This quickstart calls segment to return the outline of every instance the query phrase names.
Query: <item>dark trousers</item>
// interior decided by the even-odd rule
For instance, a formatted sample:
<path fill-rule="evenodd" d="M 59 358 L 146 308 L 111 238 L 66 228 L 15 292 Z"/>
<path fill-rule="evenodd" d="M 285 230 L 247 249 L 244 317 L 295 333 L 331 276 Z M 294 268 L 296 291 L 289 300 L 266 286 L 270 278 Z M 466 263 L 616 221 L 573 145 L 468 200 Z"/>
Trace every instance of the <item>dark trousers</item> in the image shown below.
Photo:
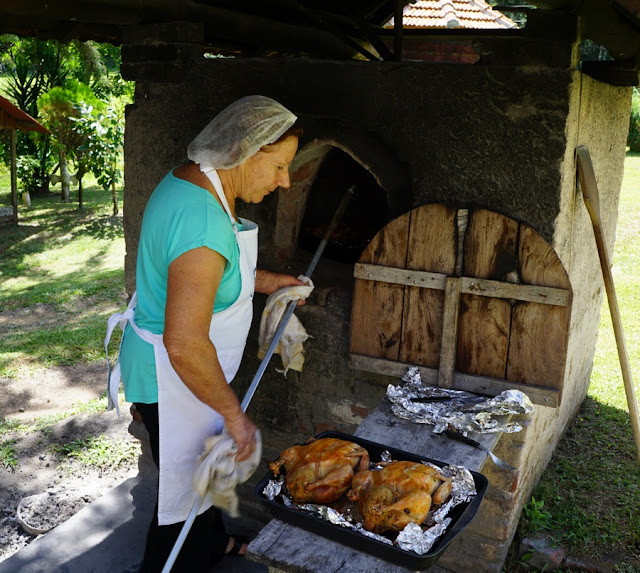
<path fill-rule="evenodd" d="M 172 573 L 207 573 L 224 554 L 229 538 L 225 531 L 221 513 L 217 508 L 211 507 L 195 519 L 172 569 Z M 158 504 L 156 500 L 154 514 L 148 532 L 141 573 L 160 573 L 183 526 L 183 522 L 162 526 L 158 526 Z M 158 404 L 146 404 L 136 403 L 135 405 L 149 434 L 152 453 L 155 464 L 159 469 L 159 437 Z"/>

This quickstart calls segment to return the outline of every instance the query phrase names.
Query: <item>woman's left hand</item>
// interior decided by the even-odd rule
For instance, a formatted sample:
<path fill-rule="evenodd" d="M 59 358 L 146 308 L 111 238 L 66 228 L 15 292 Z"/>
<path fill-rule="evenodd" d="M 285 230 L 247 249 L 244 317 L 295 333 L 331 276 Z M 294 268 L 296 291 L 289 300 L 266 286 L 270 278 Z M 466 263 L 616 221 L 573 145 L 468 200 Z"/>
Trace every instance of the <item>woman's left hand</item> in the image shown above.
<path fill-rule="evenodd" d="M 281 288 L 291 286 L 301 286 L 306 284 L 292 275 L 284 274 L 258 269 L 256 272 L 255 291 L 269 295 Z M 298 300 L 298 306 L 302 305 L 306 302 L 303 300 Z"/>

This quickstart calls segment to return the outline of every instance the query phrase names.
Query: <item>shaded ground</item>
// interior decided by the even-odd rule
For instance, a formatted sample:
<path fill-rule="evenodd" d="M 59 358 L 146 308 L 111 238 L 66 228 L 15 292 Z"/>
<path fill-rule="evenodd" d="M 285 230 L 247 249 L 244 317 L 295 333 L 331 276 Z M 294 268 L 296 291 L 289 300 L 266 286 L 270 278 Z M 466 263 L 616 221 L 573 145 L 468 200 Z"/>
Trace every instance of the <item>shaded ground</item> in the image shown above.
<path fill-rule="evenodd" d="M 67 411 L 80 403 L 85 403 L 95 398 L 99 398 L 106 390 L 106 362 L 95 363 L 51 368 L 46 370 L 19 374 L 17 378 L 0 378 L 0 417 L 23 421 L 47 415 L 52 415 Z"/>
<path fill-rule="evenodd" d="M 5 452 L 10 451 L 16 462 L 15 467 L 8 467 L 0 457 L 0 562 L 35 539 L 21 526 L 17 510 L 20 499 L 39 494 L 44 494 L 33 507 L 22 510 L 21 516 L 25 525 L 55 525 L 68 518 L 85 505 L 104 494 L 127 478 L 138 474 L 136 457 L 119 466 L 95 467 L 75 457 L 66 457 L 61 463 L 60 448 L 72 449 L 93 439 L 99 439 L 101 444 L 114 444 L 118 447 L 137 448 L 137 441 L 127 431 L 131 419 L 127 407 L 121 408 L 120 418 L 113 412 L 102 411 L 78 414 L 56 422 L 54 417 L 68 411 L 75 406 L 101 396 L 106 387 L 106 372 L 104 362 L 61 367 L 21 374 L 15 379 L 0 379 L 0 417 L 5 419 L 5 429 L 17 422 L 27 425 L 37 418 L 47 417 L 52 423 L 2 432 L 0 436 L 0 446 L 5 445 Z M 98 463 L 110 459 L 108 451 L 94 455 Z"/>

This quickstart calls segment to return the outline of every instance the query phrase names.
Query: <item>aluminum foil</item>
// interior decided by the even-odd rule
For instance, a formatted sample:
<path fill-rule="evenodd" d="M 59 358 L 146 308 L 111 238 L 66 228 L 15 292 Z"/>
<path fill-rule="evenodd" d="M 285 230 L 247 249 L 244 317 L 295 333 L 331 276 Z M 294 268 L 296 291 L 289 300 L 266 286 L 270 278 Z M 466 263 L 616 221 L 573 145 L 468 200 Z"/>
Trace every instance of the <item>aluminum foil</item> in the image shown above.
<path fill-rule="evenodd" d="M 270 480 L 267 484 L 263 490 L 263 495 L 272 501 L 279 495 L 284 485 L 285 478 L 282 475 L 279 479 L 275 480 Z"/>
<path fill-rule="evenodd" d="M 533 404 L 526 394 L 517 390 L 507 390 L 494 397 L 486 397 L 463 391 L 434 387 L 423 384 L 418 367 L 409 369 L 402 379 L 405 384 L 397 386 L 389 385 L 387 389 L 387 396 L 392 404 L 392 411 L 397 417 L 410 420 L 416 423 L 430 424 L 434 426 L 434 433 L 441 433 L 450 426 L 460 431 L 484 433 L 501 432 L 510 433 L 519 431 L 523 428 L 519 423 L 507 419 L 508 415 L 533 413 Z"/>
<path fill-rule="evenodd" d="M 444 532 L 452 519 L 446 518 L 443 523 L 438 523 L 424 531 L 421 526 L 414 523 L 408 524 L 398 535 L 396 541 L 399 547 L 406 551 L 412 551 L 420 555 L 427 554 L 435 542 Z"/>
<path fill-rule="evenodd" d="M 461 503 L 469 502 L 476 493 L 475 483 L 470 472 L 461 466 L 449 465 L 441 468 L 429 462 L 421 462 L 434 468 L 443 475 L 452 479 L 452 492 L 445 504 L 430 513 L 425 521 L 427 525 L 409 524 L 397 536 L 395 544 L 405 551 L 412 551 L 420 555 L 427 553 L 439 537 L 444 533 L 451 522 L 451 518 L 447 517 L 452 508 Z M 395 545 L 388 537 L 376 534 L 364 529 L 361 523 L 355 521 L 348 509 L 342 513 L 331 507 L 319 504 L 299 504 L 294 501 L 283 486 L 285 478 L 281 477 L 276 480 L 270 480 L 263 490 L 263 495 L 272 501 L 278 497 L 287 508 L 306 512 L 326 520 L 335 525 L 351 529 L 362 535 L 390 545 Z M 372 468 L 378 467 L 375 463 Z"/>

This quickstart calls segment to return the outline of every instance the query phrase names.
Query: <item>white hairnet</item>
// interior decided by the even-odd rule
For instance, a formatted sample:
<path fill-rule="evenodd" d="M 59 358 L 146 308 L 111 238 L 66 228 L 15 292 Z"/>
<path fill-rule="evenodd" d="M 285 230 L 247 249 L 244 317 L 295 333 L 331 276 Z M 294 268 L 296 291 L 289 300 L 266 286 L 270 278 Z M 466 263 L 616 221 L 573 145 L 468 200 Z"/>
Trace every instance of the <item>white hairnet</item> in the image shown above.
<path fill-rule="evenodd" d="M 223 169 L 230 169 L 240 164 L 259 151 L 261 147 L 274 142 L 295 123 L 297 117 L 283 106 L 274 100 L 264 96 L 254 95 L 241 98 L 224 109 L 198 134 L 188 147 L 188 158 L 204 168 Z"/>

